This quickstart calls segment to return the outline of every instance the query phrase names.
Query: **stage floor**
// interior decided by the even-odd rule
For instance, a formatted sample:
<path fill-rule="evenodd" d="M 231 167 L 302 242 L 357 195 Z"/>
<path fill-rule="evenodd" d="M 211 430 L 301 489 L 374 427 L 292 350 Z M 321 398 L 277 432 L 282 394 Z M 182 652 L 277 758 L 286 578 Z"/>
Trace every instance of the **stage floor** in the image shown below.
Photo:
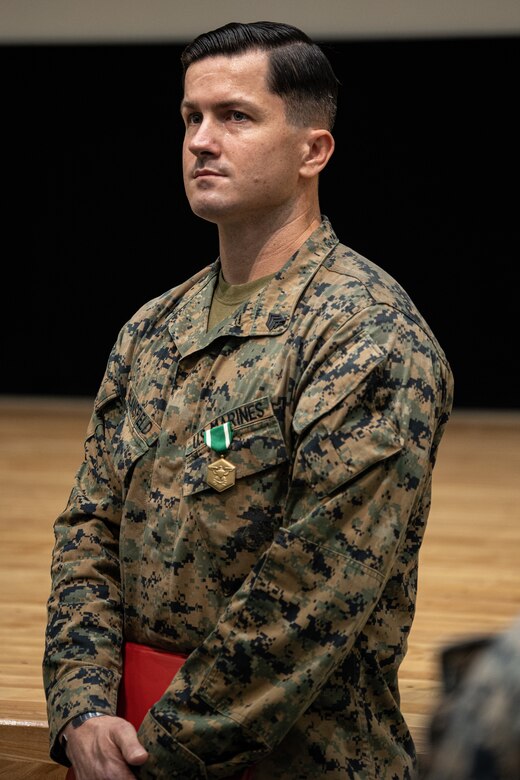
<path fill-rule="evenodd" d="M 520 611 L 520 412 L 455 411 L 442 443 L 434 475 L 433 504 L 421 557 L 417 612 L 400 678 L 403 709 L 421 754 L 426 751 L 426 728 L 439 691 L 438 650 L 455 639 L 499 630 L 509 625 Z M 48 594 L 53 521 L 67 502 L 75 472 L 83 457 L 83 441 L 93 399 L 0 398 L 0 774 L 12 778 L 63 778 L 64 772 L 47 758 L 46 712 L 41 677 L 46 598 Z"/>

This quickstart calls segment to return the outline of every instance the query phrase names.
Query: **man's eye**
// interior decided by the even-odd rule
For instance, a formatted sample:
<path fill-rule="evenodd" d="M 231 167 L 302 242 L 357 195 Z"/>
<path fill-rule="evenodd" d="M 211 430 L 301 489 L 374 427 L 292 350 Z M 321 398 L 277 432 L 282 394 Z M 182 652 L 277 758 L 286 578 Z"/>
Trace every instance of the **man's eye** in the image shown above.
<path fill-rule="evenodd" d="M 234 121 L 241 122 L 247 120 L 247 115 L 240 111 L 232 111 L 231 116 Z"/>
<path fill-rule="evenodd" d="M 194 113 L 189 114 L 187 118 L 187 124 L 190 125 L 194 125 L 199 124 L 202 120 L 202 116 L 201 114 L 197 112 L 192 112 Z"/>

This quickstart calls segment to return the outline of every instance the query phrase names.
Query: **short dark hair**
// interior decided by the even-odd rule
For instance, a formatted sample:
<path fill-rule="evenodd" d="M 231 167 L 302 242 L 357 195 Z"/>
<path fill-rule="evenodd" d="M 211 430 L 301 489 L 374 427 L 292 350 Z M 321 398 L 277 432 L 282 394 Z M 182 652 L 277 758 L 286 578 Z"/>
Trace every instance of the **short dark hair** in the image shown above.
<path fill-rule="evenodd" d="M 200 35 L 187 45 L 181 56 L 184 80 L 187 69 L 193 63 L 209 56 L 238 54 L 251 50 L 266 51 L 269 56 L 268 89 L 281 97 L 285 101 L 287 120 L 298 126 L 310 126 L 316 123 L 331 130 L 335 121 L 339 83 L 325 54 L 304 32 L 293 26 L 275 22 L 261 21 L 250 23 L 231 23 Z"/>

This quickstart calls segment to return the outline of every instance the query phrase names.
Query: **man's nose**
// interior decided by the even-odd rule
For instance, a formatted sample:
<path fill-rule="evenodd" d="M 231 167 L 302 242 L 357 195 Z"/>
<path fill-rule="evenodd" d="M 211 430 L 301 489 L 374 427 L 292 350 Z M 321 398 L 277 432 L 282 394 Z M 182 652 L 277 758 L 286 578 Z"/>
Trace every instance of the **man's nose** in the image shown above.
<path fill-rule="evenodd" d="M 217 156 L 220 151 L 220 146 L 218 138 L 218 130 L 214 123 L 208 119 L 204 118 L 201 123 L 195 126 L 190 136 L 188 146 L 190 152 L 196 156 L 207 155 Z"/>

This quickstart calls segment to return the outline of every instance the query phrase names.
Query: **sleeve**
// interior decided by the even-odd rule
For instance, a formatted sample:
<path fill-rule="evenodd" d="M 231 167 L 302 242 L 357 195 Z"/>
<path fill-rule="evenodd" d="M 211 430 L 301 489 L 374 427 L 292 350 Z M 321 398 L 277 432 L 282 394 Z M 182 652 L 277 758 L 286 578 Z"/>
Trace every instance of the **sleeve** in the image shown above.
<path fill-rule="evenodd" d="M 172 755 L 175 768 L 183 778 L 227 777 L 266 756 L 280 741 L 317 696 L 330 674 L 342 663 L 378 601 L 404 539 L 410 515 L 427 488 L 440 432 L 450 408 L 449 371 L 419 327 L 392 310 L 359 320 L 353 337 L 352 324 L 325 346 L 301 392 L 293 420 L 295 442 L 293 466 L 284 521 L 273 542 L 226 608 L 214 631 L 190 657 L 161 700 L 149 711 L 138 734 L 152 756 L 137 775 L 142 778 L 170 778 Z"/>
<path fill-rule="evenodd" d="M 424 780 L 469 780 L 476 777 L 503 778 L 520 778 L 520 621 L 518 617 L 511 626 L 494 637 L 479 637 L 446 649 L 443 659 L 444 694 L 437 706 L 429 725 L 429 741 L 427 757 L 423 770 Z"/>
<path fill-rule="evenodd" d="M 129 433 L 125 419 L 128 378 L 142 344 L 154 338 L 157 329 L 172 312 L 177 302 L 210 269 L 204 268 L 183 284 L 144 304 L 121 329 L 108 359 L 106 370 L 96 397 L 86 437 L 84 460 L 75 477 L 75 482 L 66 507 L 54 523 L 55 540 L 51 571 L 51 594 L 49 599 L 43 674 L 50 730 L 51 757 L 62 764 L 69 764 L 57 736 L 69 720 L 90 709 L 115 715 L 118 689 L 121 676 L 122 604 L 119 552 L 119 533 L 125 491 L 136 459 L 143 453 L 141 447 Z"/>
<path fill-rule="evenodd" d="M 51 757 L 60 763 L 69 764 L 57 736 L 69 720 L 82 712 L 93 710 L 115 715 L 120 674 L 120 656 L 122 625 L 120 574 L 118 546 L 122 499 L 122 484 L 114 466 L 111 454 L 116 445 L 125 407 L 120 397 L 123 392 L 117 380 L 121 357 L 118 343 L 112 351 L 105 374 L 96 398 L 86 437 L 84 460 L 78 471 L 66 508 L 58 517 L 54 525 L 55 541 L 51 570 L 52 587 L 49 600 L 43 672 L 50 730 Z"/>

